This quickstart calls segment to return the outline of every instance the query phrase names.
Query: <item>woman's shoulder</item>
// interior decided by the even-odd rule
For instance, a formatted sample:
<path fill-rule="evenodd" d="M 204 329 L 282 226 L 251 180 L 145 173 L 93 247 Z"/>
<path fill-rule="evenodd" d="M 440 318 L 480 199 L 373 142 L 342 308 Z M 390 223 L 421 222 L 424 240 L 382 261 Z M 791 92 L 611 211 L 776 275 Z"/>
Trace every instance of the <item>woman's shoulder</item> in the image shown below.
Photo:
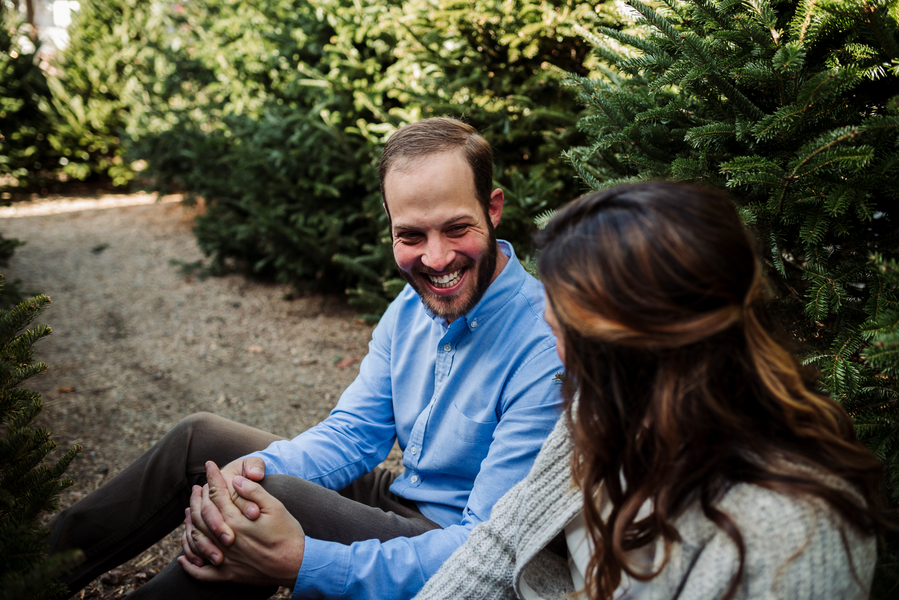
<path fill-rule="evenodd" d="M 830 505 L 819 497 L 806 494 L 791 493 L 749 483 L 740 483 L 730 486 L 714 506 L 730 518 L 739 531 L 745 548 L 744 574 L 738 597 L 843 598 L 867 598 L 876 559 L 876 540 L 874 536 L 863 533 L 849 523 Z M 696 501 L 679 519 L 677 525 L 685 552 L 716 557 L 719 562 L 715 569 L 728 581 L 739 563 L 737 547 L 726 530 L 713 523 Z M 836 488 L 852 492 L 848 484 L 818 469 L 801 465 L 799 469 Z"/>
<path fill-rule="evenodd" d="M 753 483 L 737 483 L 728 487 L 716 504 L 723 511 L 727 514 L 741 527 L 752 533 L 757 531 L 766 536 L 773 536 L 807 532 L 810 526 L 821 525 L 841 530 L 849 526 L 836 509 L 821 497 L 810 493 L 793 492 L 775 484 L 768 485 Z M 812 463 L 782 458 L 769 469 L 786 478 L 816 483 L 830 489 L 845 493 L 860 506 L 864 506 L 864 499 L 847 481 Z"/>

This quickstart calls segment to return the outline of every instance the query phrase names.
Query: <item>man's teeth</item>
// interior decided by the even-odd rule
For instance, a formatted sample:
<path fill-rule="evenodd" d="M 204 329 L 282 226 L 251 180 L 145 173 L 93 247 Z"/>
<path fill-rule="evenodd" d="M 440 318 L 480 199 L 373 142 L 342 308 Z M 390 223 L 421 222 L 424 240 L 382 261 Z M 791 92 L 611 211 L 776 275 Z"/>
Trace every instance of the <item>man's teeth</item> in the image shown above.
<path fill-rule="evenodd" d="M 444 275 L 436 276 L 427 274 L 427 277 L 434 286 L 440 288 L 449 288 L 456 284 L 461 279 L 462 269 Z"/>

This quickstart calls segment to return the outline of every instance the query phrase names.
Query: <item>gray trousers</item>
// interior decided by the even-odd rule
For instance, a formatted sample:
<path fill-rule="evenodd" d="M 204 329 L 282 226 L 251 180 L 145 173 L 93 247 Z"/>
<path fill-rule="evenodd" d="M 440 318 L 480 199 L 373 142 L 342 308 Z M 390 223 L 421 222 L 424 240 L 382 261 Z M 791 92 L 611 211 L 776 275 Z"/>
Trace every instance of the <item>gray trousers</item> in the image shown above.
<path fill-rule="evenodd" d="M 210 460 L 221 466 L 252 452 L 264 449 L 272 442 L 284 438 L 207 413 L 197 413 L 184 419 L 134 463 L 114 478 L 60 514 L 52 525 L 49 541 L 51 553 L 78 548 L 84 552 L 85 561 L 63 579 L 73 595 L 96 577 L 138 555 L 182 523 L 193 485 L 205 485 L 205 462 Z M 369 539 L 388 540 L 397 537 L 410 537 L 441 527 L 422 515 L 413 503 L 397 496 L 388 489 L 396 475 L 382 469 L 376 469 L 337 493 L 296 477 L 280 475 L 267 475 L 261 483 L 266 490 L 281 501 L 302 526 L 309 537 L 346 544 Z M 131 599 L 161 598 L 166 599 L 266 599 L 277 591 L 277 587 L 204 583 L 191 578 L 174 559 L 163 571 L 131 595 Z"/>

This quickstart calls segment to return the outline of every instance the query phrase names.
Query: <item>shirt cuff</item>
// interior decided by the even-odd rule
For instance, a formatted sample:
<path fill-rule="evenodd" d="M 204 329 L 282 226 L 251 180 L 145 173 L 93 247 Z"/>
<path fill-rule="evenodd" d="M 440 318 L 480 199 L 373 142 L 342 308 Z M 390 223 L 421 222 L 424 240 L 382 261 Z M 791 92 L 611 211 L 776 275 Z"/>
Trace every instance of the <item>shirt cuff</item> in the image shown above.
<path fill-rule="evenodd" d="M 257 451 L 247 455 L 243 458 L 257 457 L 263 460 L 265 467 L 265 475 L 284 474 L 278 467 L 278 465 L 272 460 L 270 456 L 264 453 L 264 451 Z"/>
<path fill-rule="evenodd" d="M 339 543 L 319 540 L 306 536 L 303 561 L 291 596 L 292 600 L 311 597 L 323 597 L 338 598 L 344 595 L 348 575 L 350 547 Z"/>

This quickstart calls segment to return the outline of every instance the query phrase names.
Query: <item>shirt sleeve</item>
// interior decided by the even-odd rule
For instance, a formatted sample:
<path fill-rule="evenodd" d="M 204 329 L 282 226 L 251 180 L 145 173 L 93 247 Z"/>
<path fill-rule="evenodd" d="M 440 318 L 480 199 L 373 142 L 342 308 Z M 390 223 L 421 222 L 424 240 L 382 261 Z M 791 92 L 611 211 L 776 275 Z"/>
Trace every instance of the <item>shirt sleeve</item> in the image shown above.
<path fill-rule="evenodd" d="M 391 451 L 396 435 L 396 429 L 392 403 L 389 332 L 396 317 L 394 310 L 389 309 L 373 332 L 368 353 L 361 363 L 359 375 L 341 396 L 336 406 L 324 421 L 292 439 L 274 442 L 264 450 L 248 455 L 260 457 L 265 463 L 267 474 L 283 474 L 299 477 L 333 490 L 342 489 L 381 463 Z"/>
<path fill-rule="evenodd" d="M 377 540 L 368 540 L 347 545 L 314 539 L 307 537 L 303 561 L 291 598 L 351 598 L 359 600 L 403 599 L 410 598 L 423 586 L 425 582 L 466 539 L 469 532 L 467 527 L 456 525 L 441 529 L 436 529 L 414 537 L 398 538 L 381 543 Z"/>
<path fill-rule="evenodd" d="M 487 456 L 482 461 L 463 515 L 463 523 L 473 526 L 489 519 L 492 509 L 504 494 L 528 474 L 541 447 L 558 421 L 562 405 L 561 387 L 555 380 L 555 375 L 562 370 L 554 346 L 549 346 L 530 360 L 522 363 L 503 391 L 499 407 L 500 415 Z"/>
<path fill-rule="evenodd" d="M 539 355 L 535 363 L 551 363 L 538 372 L 533 364 L 522 364 L 522 378 L 508 389 L 507 405 L 488 455 L 476 480 L 461 524 L 433 530 L 412 538 L 398 538 L 382 543 L 375 539 L 346 545 L 307 538 L 303 561 L 294 590 L 293 598 L 311 597 L 369 599 L 393 598 L 400 599 L 414 596 L 455 550 L 465 543 L 472 529 L 490 517 L 490 510 L 510 488 L 526 476 L 541 446 L 558 420 L 559 412 L 558 404 L 546 398 L 559 398 L 558 385 L 553 383 L 554 363 Z M 497 531 L 495 527 L 483 532 L 488 536 Z M 514 519 L 510 510 L 505 518 Z"/>

